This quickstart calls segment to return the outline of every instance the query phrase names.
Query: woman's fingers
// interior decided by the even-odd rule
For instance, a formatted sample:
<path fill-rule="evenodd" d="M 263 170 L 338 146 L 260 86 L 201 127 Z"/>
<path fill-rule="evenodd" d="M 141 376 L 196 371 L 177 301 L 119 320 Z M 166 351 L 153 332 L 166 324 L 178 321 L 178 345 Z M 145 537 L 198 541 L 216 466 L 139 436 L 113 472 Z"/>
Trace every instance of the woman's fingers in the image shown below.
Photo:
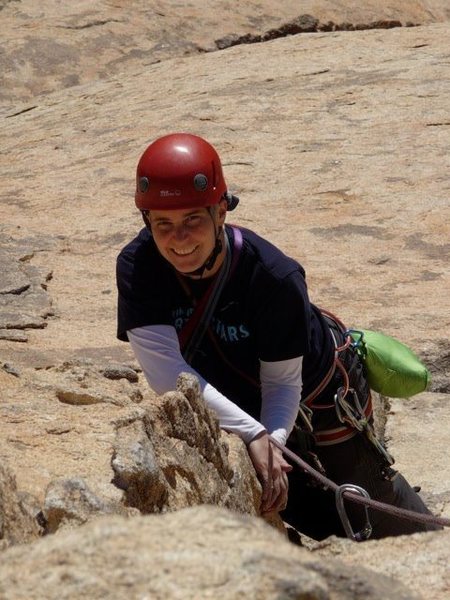
<path fill-rule="evenodd" d="M 283 486 L 282 495 L 280 496 L 280 500 L 278 510 L 284 510 L 286 507 L 288 499 L 289 483 L 288 478 L 286 472 L 283 471 L 282 474 Z"/>
<path fill-rule="evenodd" d="M 286 506 L 288 491 L 288 479 L 286 473 L 292 469 L 291 465 L 285 461 L 281 451 L 270 443 L 270 439 L 266 431 L 260 434 L 249 443 L 248 448 L 249 454 L 259 478 L 262 486 L 261 511 L 266 512 L 277 510 L 281 510 Z"/>
<path fill-rule="evenodd" d="M 270 498 L 266 504 L 262 507 L 265 512 L 282 510 L 286 507 L 288 496 L 289 485 L 286 473 L 292 470 L 292 466 L 286 462 L 281 451 L 270 443 L 270 453 L 272 457 L 272 471 L 273 483 Z"/>
<path fill-rule="evenodd" d="M 271 481 L 267 481 L 267 494 L 263 494 L 261 509 L 264 512 L 268 511 L 273 509 L 271 507 L 275 505 L 278 498 L 280 494 L 280 477 L 271 478 Z"/>
<path fill-rule="evenodd" d="M 262 503 L 262 512 L 278 511 L 282 510 L 286 507 L 288 495 L 288 479 L 286 473 L 282 472 L 278 478 L 274 479 L 271 496 L 267 503 Z"/>

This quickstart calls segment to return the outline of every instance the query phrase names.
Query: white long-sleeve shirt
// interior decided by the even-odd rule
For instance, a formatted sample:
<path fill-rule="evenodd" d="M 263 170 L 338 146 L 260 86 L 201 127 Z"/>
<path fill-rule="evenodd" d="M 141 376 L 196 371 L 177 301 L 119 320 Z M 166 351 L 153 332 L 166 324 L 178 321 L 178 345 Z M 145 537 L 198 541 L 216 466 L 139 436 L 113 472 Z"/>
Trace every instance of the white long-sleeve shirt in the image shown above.
<path fill-rule="evenodd" d="M 181 353 L 176 331 L 174 327 L 167 325 L 152 325 L 132 329 L 127 331 L 128 338 L 134 353 L 151 388 L 159 394 L 176 389 L 176 382 L 180 373 L 187 372 L 196 375 L 199 380 L 205 402 L 217 415 L 221 427 L 240 436 L 248 444 L 256 435 L 265 430 L 283 445 L 293 428 L 298 411 L 302 387 L 302 357 L 275 362 L 260 361 L 260 374 L 262 402 L 260 420 L 256 420 L 240 408 L 209 383 L 185 361 Z"/>

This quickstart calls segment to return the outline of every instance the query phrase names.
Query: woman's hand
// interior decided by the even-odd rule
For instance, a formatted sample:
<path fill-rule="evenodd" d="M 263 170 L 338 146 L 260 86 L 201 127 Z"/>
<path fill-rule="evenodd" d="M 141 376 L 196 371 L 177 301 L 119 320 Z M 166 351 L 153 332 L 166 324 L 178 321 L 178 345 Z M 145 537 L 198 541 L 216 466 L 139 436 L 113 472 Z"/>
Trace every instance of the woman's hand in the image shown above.
<path fill-rule="evenodd" d="M 280 450 L 270 442 L 270 438 L 268 432 L 261 432 L 247 446 L 249 455 L 262 486 L 262 492 L 261 513 L 283 510 L 286 506 L 288 493 L 288 479 L 286 473 L 292 470 L 292 466 L 284 460 L 281 450 Z"/>

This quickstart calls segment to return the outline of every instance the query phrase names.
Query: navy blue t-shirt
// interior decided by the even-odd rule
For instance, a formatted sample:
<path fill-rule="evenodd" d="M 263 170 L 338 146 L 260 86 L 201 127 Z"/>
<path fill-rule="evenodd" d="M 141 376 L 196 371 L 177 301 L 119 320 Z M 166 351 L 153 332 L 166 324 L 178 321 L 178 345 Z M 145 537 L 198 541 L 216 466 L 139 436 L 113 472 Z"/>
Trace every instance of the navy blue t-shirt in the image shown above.
<path fill-rule="evenodd" d="M 309 302 L 304 271 L 300 264 L 285 255 L 273 245 L 250 230 L 240 228 L 243 240 L 237 263 L 220 296 L 210 323 L 210 330 L 203 338 L 191 362 L 191 366 L 208 382 L 252 416 L 259 419 L 261 402 L 259 383 L 259 360 L 274 362 L 303 356 L 303 398 L 318 385 L 330 367 L 334 350 L 328 328 L 317 308 Z M 192 298 L 201 299 L 211 282 L 210 278 L 199 280 L 183 277 L 190 291 L 191 299 L 181 285 L 175 270 L 160 254 L 149 232 L 144 228 L 121 252 L 117 260 L 118 310 L 118 339 L 127 341 L 127 330 L 143 326 L 161 324 L 174 326 L 178 334 L 193 312 Z M 232 227 L 226 226 L 226 233 L 233 242 Z"/>

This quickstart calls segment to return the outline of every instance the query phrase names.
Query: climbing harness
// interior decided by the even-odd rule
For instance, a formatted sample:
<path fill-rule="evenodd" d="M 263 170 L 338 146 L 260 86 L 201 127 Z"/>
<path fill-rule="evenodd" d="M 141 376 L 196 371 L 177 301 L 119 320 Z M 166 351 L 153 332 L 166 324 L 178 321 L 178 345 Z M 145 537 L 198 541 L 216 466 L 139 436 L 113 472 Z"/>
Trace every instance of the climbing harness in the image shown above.
<path fill-rule="evenodd" d="M 314 435 L 317 446 L 329 446 L 349 440 L 359 432 L 363 433 L 381 455 L 388 465 L 394 464 L 394 459 L 377 438 L 372 425 L 371 419 L 373 412 L 372 400 L 370 390 L 368 390 L 366 402 L 362 407 L 357 392 L 350 384 L 349 374 L 340 357 L 346 351 L 354 350 L 353 342 L 348 330 L 339 318 L 326 310 L 320 309 L 329 327 L 335 347 L 332 365 L 323 379 L 313 391 L 300 403 L 299 416 L 307 431 L 313 432 L 312 418 L 315 411 L 334 409 L 338 420 L 342 426 L 327 429 L 315 428 Z M 343 385 L 338 388 L 335 395 L 333 404 L 319 404 L 314 402 L 332 380 L 337 369 L 342 377 Z M 343 344 L 339 345 L 337 338 L 337 332 L 344 338 Z"/>
<path fill-rule="evenodd" d="M 362 405 L 357 391 L 351 385 L 349 374 L 345 365 L 345 351 L 352 352 L 351 361 L 355 352 L 355 347 L 349 332 L 341 321 L 329 312 L 321 311 L 329 325 L 335 347 L 334 358 L 331 366 L 323 379 L 317 386 L 300 404 L 297 423 L 301 425 L 305 435 L 313 435 L 317 446 L 327 446 L 341 443 L 352 438 L 359 433 L 364 435 L 382 457 L 384 465 L 383 472 L 387 473 L 395 461 L 376 436 L 372 423 L 373 408 L 370 389 L 367 389 L 366 402 Z M 301 458 L 291 451 L 274 442 L 288 457 L 301 466 L 304 471 L 310 474 L 315 481 L 320 483 L 325 490 L 330 489 L 334 491 L 337 511 L 347 537 L 355 541 L 361 541 L 369 538 L 372 532 L 368 511 L 369 507 L 401 518 L 423 523 L 450 526 L 450 520 L 403 509 L 371 499 L 366 489 L 353 484 L 344 484 L 339 486 L 326 477 L 323 468 L 319 468 L 307 457 Z M 360 531 L 354 533 L 345 508 L 344 499 L 364 505 L 365 511 L 365 524 Z M 334 409 L 338 421 L 342 426 L 325 429 L 313 427 L 312 420 L 317 410 L 320 419 L 320 410 Z M 315 401 L 332 380 L 337 370 L 340 373 L 342 384 L 336 391 L 333 404 L 321 404 Z M 335 330 L 345 339 L 340 345 Z M 349 368 L 354 368 L 352 361 Z"/>
<path fill-rule="evenodd" d="M 347 423 L 356 430 L 365 433 L 367 437 L 386 461 L 388 465 L 393 465 L 395 461 L 378 439 L 369 420 L 368 416 L 372 413 L 370 394 L 365 409 L 361 407 L 357 393 L 351 387 L 348 392 L 352 399 L 350 403 L 346 398 L 342 387 L 337 390 L 335 397 L 335 407 L 337 416 L 340 422 Z M 367 409 L 370 404 L 370 410 Z"/>

